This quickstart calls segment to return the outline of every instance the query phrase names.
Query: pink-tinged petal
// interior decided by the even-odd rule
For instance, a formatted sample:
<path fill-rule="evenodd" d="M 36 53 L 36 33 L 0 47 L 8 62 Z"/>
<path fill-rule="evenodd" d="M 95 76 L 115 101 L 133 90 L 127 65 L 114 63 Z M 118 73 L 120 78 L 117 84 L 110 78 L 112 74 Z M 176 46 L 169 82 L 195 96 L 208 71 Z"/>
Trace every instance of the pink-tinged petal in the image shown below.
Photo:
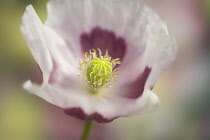
<path fill-rule="evenodd" d="M 146 67 L 144 64 L 144 59 L 145 51 L 147 46 L 148 40 L 148 33 L 146 30 L 147 27 L 150 23 L 149 18 L 153 18 L 153 15 L 157 16 L 156 15 L 152 10 L 144 6 L 142 6 L 142 11 L 139 11 L 138 16 L 139 16 L 139 20 L 135 19 L 132 20 L 136 20 L 135 25 L 132 32 L 125 37 L 128 45 L 125 57 L 120 67 L 121 67 L 121 73 L 118 78 L 120 83 L 124 83 L 125 84 L 130 83 L 136 80 L 137 77 L 143 73 Z"/>
<path fill-rule="evenodd" d="M 50 42 L 48 48 L 52 57 L 53 64 L 53 68 L 49 79 L 49 84 L 59 87 L 67 88 L 71 86 L 77 86 L 78 82 L 78 76 L 80 73 L 79 69 L 78 71 L 79 64 L 78 66 L 78 61 L 75 60 L 73 55 L 68 48 L 66 44 L 60 36 L 50 28 L 46 26 L 45 25 L 46 30 L 45 30 L 47 34 L 48 32 Z"/>
<path fill-rule="evenodd" d="M 148 23 L 146 27 L 145 31 L 147 35 L 146 46 L 144 52 L 138 56 L 132 61 L 131 60 L 129 65 L 125 61 L 124 64 L 121 68 L 121 74 L 118 81 L 115 86 L 120 88 L 119 89 L 119 93 L 120 93 L 124 96 L 131 98 L 137 98 L 141 96 L 145 89 L 152 89 L 160 76 L 163 72 L 168 66 L 175 58 L 176 50 L 176 44 L 174 38 L 169 35 L 168 32 L 166 24 L 161 20 L 157 14 L 152 11 L 148 11 Z M 132 53 L 128 54 L 129 52 L 125 55 L 131 55 L 128 57 L 132 57 Z M 125 56 L 125 60 L 127 59 Z"/>
<path fill-rule="evenodd" d="M 75 58 L 77 58 L 85 51 L 90 49 L 89 45 L 84 45 L 84 43 L 94 45 L 93 48 L 101 48 L 102 50 L 106 50 L 105 45 L 100 46 L 100 43 L 106 42 L 107 48 L 113 57 L 124 57 L 125 51 L 132 52 L 135 57 L 143 52 L 146 44 L 145 39 L 146 35 L 143 31 L 146 29 L 147 21 L 147 15 L 149 10 L 142 4 L 137 1 L 133 0 L 129 1 L 123 0 L 119 1 L 119 0 L 102 1 L 94 0 L 85 0 L 87 1 L 80 0 L 76 1 L 70 0 L 53 0 L 48 3 L 47 7 L 48 11 L 48 17 L 46 23 L 46 25 L 54 29 L 69 45 L 69 49 L 75 54 Z M 106 35 L 104 39 L 98 36 L 96 37 L 97 34 Z M 91 44 L 86 42 L 91 40 Z"/>
<path fill-rule="evenodd" d="M 81 108 L 70 108 L 64 109 L 64 112 L 69 115 L 87 121 L 96 121 L 100 123 L 105 123 L 110 122 L 119 117 L 123 117 L 134 116 L 146 113 L 151 113 L 157 110 L 158 106 L 159 106 L 159 102 L 158 98 L 154 93 L 149 90 L 146 90 L 142 95 L 142 97 L 135 101 L 133 99 L 125 109 L 126 104 L 120 104 L 118 112 L 116 112 L 110 116 L 107 116 L 105 112 L 102 112 L 101 114 L 97 112 L 95 112 L 89 115 L 84 112 Z M 113 100 L 109 103 L 114 104 L 117 102 Z M 112 110 L 111 107 L 110 110 Z"/>
<path fill-rule="evenodd" d="M 73 55 L 68 48 L 66 44 L 60 36 L 50 28 L 44 25 L 43 24 L 45 31 L 44 29 L 45 32 L 48 36 L 49 41 L 48 46 L 48 48 L 52 57 L 53 64 L 53 68 L 50 75 L 49 80 L 49 84 L 51 84 L 55 86 L 60 87 L 66 88 L 70 86 L 77 86 L 78 82 L 78 76 L 80 73 L 79 69 L 78 71 L 79 64 L 78 66 L 78 61 L 75 60 Z"/>
<path fill-rule="evenodd" d="M 96 49 L 98 48 L 104 53 L 101 55 L 105 55 L 106 51 L 108 51 L 109 55 L 113 58 L 121 58 L 121 60 L 123 59 L 126 52 L 126 44 L 125 39 L 124 39 L 120 37 L 116 37 L 115 33 L 110 31 L 104 30 L 99 27 L 95 27 L 90 33 L 85 33 L 81 35 L 81 42 L 83 53 L 87 52 L 92 49 Z"/>
<path fill-rule="evenodd" d="M 61 35 L 69 46 L 69 48 L 75 55 L 76 61 L 81 58 L 81 53 L 87 52 L 88 50 L 93 49 L 100 48 L 104 54 L 107 49 L 113 58 L 119 57 L 123 60 L 121 67 L 121 74 L 119 77 L 119 81 L 126 84 L 132 82 L 137 81 L 136 78 L 143 73 L 144 70 L 147 65 L 144 65 L 144 56 L 145 50 L 147 46 L 148 41 L 148 32 L 146 31 L 147 25 L 152 23 L 151 19 L 159 17 L 153 11 L 137 1 L 123 1 L 119 2 L 118 0 L 105 1 L 89 0 L 85 1 L 53 0 L 48 3 L 48 18 L 46 24 L 55 30 L 60 35 Z M 162 22 L 161 20 L 156 22 Z M 140 96 L 143 93 L 139 93 Z M 110 21 L 112 22 L 110 25 Z"/>
<path fill-rule="evenodd" d="M 146 67 L 142 73 L 136 77 L 136 79 L 129 83 L 125 82 L 127 83 L 122 83 L 121 85 L 117 85 L 118 92 L 123 96 L 129 98 L 135 99 L 141 96 L 143 93 L 145 89 L 145 85 L 151 72 L 151 68 L 147 67 Z"/>
<path fill-rule="evenodd" d="M 49 81 L 50 84 L 61 87 L 67 85 L 65 84 L 71 85 L 75 85 L 76 80 L 74 79 L 78 79 L 78 69 L 77 71 L 78 64 L 74 59 L 72 54 L 61 37 L 53 30 L 50 28 L 42 24 L 40 20 L 34 10 L 32 6 L 31 5 L 27 7 L 23 17 L 23 23 L 21 27 L 21 30 L 23 34 L 27 41 L 32 53 L 40 68 L 43 73 L 44 81 L 47 82 Z"/>
<path fill-rule="evenodd" d="M 149 89 L 153 88 L 155 84 L 160 76 L 165 70 L 172 62 L 175 58 L 177 50 L 177 47 L 175 39 L 169 35 L 166 24 L 157 17 L 156 18 L 150 19 L 152 23 L 147 26 L 148 38 L 147 48 L 146 48 L 144 60 L 145 65 L 151 67 L 152 70 L 150 75 L 146 83 L 146 84 L 145 88 Z"/>
<path fill-rule="evenodd" d="M 38 64 L 44 76 L 43 78 L 45 82 L 48 81 L 49 75 L 52 69 L 52 59 L 49 52 L 48 48 L 46 46 L 48 45 L 47 38 L 46 34 L 43 31 L 42 23 L 41 22 L 36 13 L 31 5 L 30 5 L 27 7 L 22 19 L 23 24 L 22 22 L 21 30 L 29 46 L 35 60 Z"/>
<path fill-rule="evenodd" d="M 47 5 L 48 17 L 45 23 L 48 26 L 54 29 L 66 42 L 68 46 L 68 48 L 72 53 L 77 63 L 80 58 L 81 60 L 81 54 L 82 56 L 81 49 L 79 39 L 80 34 L 85 31 L 83 27 L 86 27 L 86 22 L 85 24 L 84 19 L 88 18 L 88 15 L 86 18 L 83 11 L 85 6 L 84 3 L 86 2 L 80 0 L 76 1 L 66 0 L 51 0 L 53 1 L 49 1 Z"/>
<path fill-rule="evenodd" d="M 49 50 L 52 57 L 53 64 L 53 68 L 50 75 L 49 80 L 49 84 L 51 84 L 58 87 L 66 87 L 66 88 L 70 86 L 77 86 L 78 82 L 78 76 L 80 73 L 81 72 L 77 69 L 78 67 L 78 62 L 76 61 L 75 60 L 72 53 L 68 48 L 62 38 L 58 35 L 50 28 L 47 28 L 49 27 L 43 25 L 45 30 L 44 30 L 47 36 L 48 35 L 49 42 L 48 45 L 48 50 Z"/>
<path fill-rule="evenodd" d="M 34 94 L 57 106 L 61 107 L 68 115 L 88 121 L 109 122 L 118 117 L 132 116 L 156 110 L 159 102 L 157 97 L 151 90 L 160 75 L 163 71 L 174 58 L 175 50 L 173 40 L 168 34 L 166 26 L 152 10 L 135 0 L 106 0 L 102 1 L 96 0 L 52 0 L 47 4 L 48 14 L 47 22 L 43 25 L 33 10 L 33 16 L 26 18 L 28 20 L 23 20 L 23 33 L 29 29 L 31 35 L 38 43 L 31 46 L 33 48 L 38 47 L 39 50 L 31 51 L 42 70 L 45 66 L 41 58 L 45 59 L 46 56 L 51 61 L 46 65 L 49 71 L 44 70 L 43 75 L 48 81 L 40 85 L 34 84 L 28 81 L 24 84 L 24 88 L 29 92 Z M 108 50 L 110 55 L 114 58 L 119 57 L 122 59 L 121 72 L 117 82 L 113 82 L 116 88 L 103 89 L 98 95 L 93 95 L 86 86 L 78 83 L 83 81 L 78 76 L 80 71 L 77 70 L 78 66 L 78 60 L 81 60 L 83 53 L 91 49 L 95 49 L 100 48 L 103 52 Z M 44 51 L 44 55 L 39 58 L 39 51 Z M 26 22 L 32 19 L 33 23 L 31 25 Z M 33 22 L 34 19 L 40 22 Z M 33 9 L 30 5 L 28 9 Z M 29 41 L 34 41 L 34 39 L 29 39 Z M 29 12 L 27 9 L 25 15 Z"/>
<path fill-rule="evenodd" d="M 80 108 L 66 108 L 68 109 L 64 109 L 64 112 L 68 115 L 73 116 L 71 117 L 76 117 L 76 118 L 86 121 L 96 121 L 100 123 L 107 123 L 112 121 L 116 118 L 113 118 L 109 119 L 102 116 L 101 114 L 97 113 L 93 113 L 89 115 L 88 115 Z"/>
<path fill-rule="evenodd" d="M 52 27 L 69 45 L 69 49 L 76 54 L 75 58 L 81 58 L 77 56 L 92 49 L 100 48 L 104 54 L 107 49 L 110 55 L 114 58 L 118 57 L 122 59 L 121 72 L 119 79 L 120 83 L 128 84 L 136 81 L 140 81 L 142 79 L 136 80 L 137 77 L 142 74 L 145 68 L 143 64 L 145 48 L 146 49 L 148 32 L 146 30 L 146 26 L 150 23 L 149 16 L 153 16 L 154 12 L 139 2 L 134 0 L 135 1 L 123 1 L 113 0 L 107 1 L 89 0 L 85 1 L 53 0 L 47 4 L 48 10 L 48 18 L 45 25 Z M 138 96 L 139 96 L 144 92 L 141 90 Z M 140 82 L 144 84 L 144 81 Z"/>
<path fill-rule="evenodd" d="M 158 109 L 159 105 L 159 100 L 156 94 L 150 90 L 144 90 L 143 94 L 142 94 L 141 98 L 138 98 L 136 102 L 136 104 L 137 105 L 133 106 L 132 111 L 133 112 L 129 114 L 131 115 L 140 115 L 146 113 L 152 113 L 156 111 Z"/>
<path fill-rule="evenodd" d="M 90 95 L 92 94 L 87 94 L 87 91 L 81 88 L 61 89 L 48 85 L 44 85 L 40 86 L 36 84 L 31 83 L 31 81 L 27 81 L 23 86 L 28 92 L 36 95 L 51 103 L 64 109 L 66 113 L 77 118 L 89 121 L 105 122 L 109 122 L 119 117 L 123 117 L 137 115 L 141 113 L 154 111 L 155 108 L 157 108 L 158 102 L 157 96 L 149 92 L 143 93 L 141 99 L 135 100 L 113 95 L 113 93 L 108 93 L 108 91 L 102 95 L 96 96 Z"/>

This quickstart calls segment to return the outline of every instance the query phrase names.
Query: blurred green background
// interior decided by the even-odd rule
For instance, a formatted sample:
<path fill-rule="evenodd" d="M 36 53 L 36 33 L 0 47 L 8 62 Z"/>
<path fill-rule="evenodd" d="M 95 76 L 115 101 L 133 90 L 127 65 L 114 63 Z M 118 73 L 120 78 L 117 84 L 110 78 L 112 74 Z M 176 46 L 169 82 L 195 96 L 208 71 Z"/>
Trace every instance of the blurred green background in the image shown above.
<path fill-rule="evenodd" d="M 210 31 L 209 27 L 210 23 L 210 0 L 142 0 L 159 14 L 168 24 L 169 30 L 177 39 L 179 51 L 176 60 L 164 74 L 160 79 L 154 90 L 159 96 L 161 103 L 160 108 L 157 113 L 134 117 L 126 118 L 120 118 L 108 124 L 99 124 L 95 123 L 91 136 L 91 140 L 183 140 L 210 140 L 210 78 L 209 74 L 210 64 Z M 0 140 L 77 140 L 81 134 L 84 122 L 65 115 L 61 109 L 44 101 L 36 96 L 26 93 L 22 88 L 22 83 L 30 78 L 39 81 L 41 76 L 37 66 L 20 31 L 21 18 L 27 5 L 32 4 L 40 18 L 44 22 L 46 18 L 46 4 L 47 0 L 0 0 Z"/>

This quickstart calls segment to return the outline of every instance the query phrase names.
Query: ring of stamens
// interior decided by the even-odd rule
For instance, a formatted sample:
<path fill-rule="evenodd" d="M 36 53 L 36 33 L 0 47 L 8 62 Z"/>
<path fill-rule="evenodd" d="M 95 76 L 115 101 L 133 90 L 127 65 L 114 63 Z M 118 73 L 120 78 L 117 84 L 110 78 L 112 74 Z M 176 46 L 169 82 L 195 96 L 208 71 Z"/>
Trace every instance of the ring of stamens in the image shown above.
<path fill-rule="evenodd" d="M 108 54 L 108 50 L 103 57 L 101 50 L 100 49 L 94 50 L 96 49 L 91 49 L 93 50 L 90 50 L 84 54 L 84 59 L 83 61 L 79 61 L 79 70 L 83 71 L 82 72 L 82 75 L 78 75 L 82 78 L 86 80 L 85 81 L 84 84 L 88 84 L 93 92 L 92 93 L 96 94 L 98 90 L 102 88 L 108 88 L 113 87 L 112 85 L 114 81 L 117 81 L 117 76 L 119 75 L 120 71 L 117 70 L 120 68 L 116 68 L 114 67 L 118 64 L 121 64 L 120 58 L 112 59 Z"/>

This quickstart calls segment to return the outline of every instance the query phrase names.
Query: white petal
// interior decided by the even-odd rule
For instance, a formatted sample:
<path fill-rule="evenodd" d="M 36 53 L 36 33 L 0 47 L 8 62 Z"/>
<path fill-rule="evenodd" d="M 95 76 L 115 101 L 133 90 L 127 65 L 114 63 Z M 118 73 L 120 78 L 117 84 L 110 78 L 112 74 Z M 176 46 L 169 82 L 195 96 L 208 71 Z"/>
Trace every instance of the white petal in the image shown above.
<path fill-rule="evenodd" d="M 110 31 L 114 33 L 117 37 L 121 37 L 126 40 L 128 52 L 134 54 L 131 56 L 137 56 L 142 53 L 144 49 L 146 44 L 145 39 L 146 36 L 144 32 L 146 28 L 147 20 L 148 22 L 147 16 L 149 9 L 139 2 L 135 0 L 106 0 L 102 1 L 96 0 L 62 0 L 64 1 L 58 0 L 53 0 L 48 3 L 47 7 L 48 11 L 48 19 L 47 17 L 46 25 L 52 28 L 64 38 L 68 45 L 70 43 L 70 48 L 74 53 L 76 58 L 81 55 L 81 49 L 82 49 L 80 36 L 85 33 L 90 33 L 94 28 L 98 27 L 104 30 Z M 97 47 L 100 48 L 100 46 Z"/>
<path fill-rule="evenodd" d="M 145 31 L 148 37 L 147 38 L 146 42 L 147 42 L 144 49 L 144 52 L 140 54 L 136 58 L 132 56 L 132 52 L 129 52 L 131 53 L 127 55 L 129 61 L 129 58 L 133 58 L 135 60 L 130 61 L 124 63 L 121 68 L 121 73 L 119 77 L 118 76 L 118 80 L 115 84 L 116 87 L 120 87 L 119 92 L 119 93 L 123 93 L 125 91 L 123 91 L 129 83 L 134 83 L 133 85 L 137 82 L 144 80 L 146 81 L 146 84 L 141 87 L 140 88 L 138 84 L 136 84 L 137 86 L 132 88 L 136 89 L 152 89 L 160 76 L 171 63 L 175 58 L 176 52 L 177 51 L 175 39 L 169 35 L 166 24 L 161 20 L 157 14 L 150 10 L 148 10 L 147 21 L 148 22 Z M 138 77 L 140 76 L 145 73 L 143 73 L 145 69 L 146 68 L 152 69 L 151 70 L 150 74 L 149 72 L 149 77 L 145 77 L 148 79 L 144 79 L 145 76 L 143 76 L 142 80 Z M 129 85 L 127 90 L 131 97 L 133 97 L 132 92 L 129 92 Z M 136 48 L 136 50 L 141 50 L 141 48 Z M 141 95 L 141 93 L 138 94 Z M 134 48 L 133 49 L 135 52 Z"/>
<path fill-rule="evenodd" d="M 151 24 L 160 24 L 161 20 L 159 18 L 156 13 L 139 2 L 135 0 L 106 0 L 102 1 L 94 0 L 80 0 L 76 1 L 72 0 L 53 0 L 48 3 L 47 7 L 48 11 L 48 17 L 46 23 L 46 25 L 54 29 L 58 34 L 62 36 L 68 45 L 70 50 L 72 51 L 76 60 L 80 59 L 82 50 L 81 42 L 81 35 L 85 33 L 90 33 L 94 28 L 99 27 L 104 30 L 110 31 L 114 33 L 118 37 L 125 39 L 126 43 L 126 54 L 122 64 L 121 74 L 119 77 L 119 81 L 123 83 L 126 82 L 128 83 L 134 80 L 139 75 L 144 71 L 145 67 L 148 62 L 143 62 L 149 57 L 145 57 L 145 50 L 152 50 L 149 44 L 152 40 L 147 36 L 151 36 L 151 32 L 145 31 L 149 24 L 151 27 Z M 159 38 L 163 41 L 158 44 L 157 48 L 161 51 L 165 38 Z"/>
<path fill-rule="evenodd" d="M 132 109 L 135 110 L 130 114 L 134 115 L 138 115 L 146 113 L 150 113 L 154 112 L 158 109 L 159 105 L 159 100 L 156 94 L 154 93 L 150 90 L 145 90 L 142 96 L 138 99 L 137 100 L 136 106 Z"/>
<path fill-rule="evenodd" d="M 140 75 L 143 73 L 146 67 L 144 64 L 145 51 L 147 46 L 148 41 L 148 33 L 146 30 L 147 25 L 152 23 L 151 22 L 149 19 L 155 17 L 153 16 L 157 16 L 157 14 L 147 7 L 143 5 L 142 6 L 142 7 L 136 11 L 135 16 L 136 17 L 132 19 L 133 21 L 129 28 L 128 26 L 129 32 L 128 30 L 124 36 L 125 36 L 127 44 L 127 48 L 125 57 L 123 60 L 121 66 L 120 64 L 121 69 L 121 73 L 118 78 L 119 84 L 126 84 L 135 81 L 138 77 Z M 134 14 L 133 12 L 131 15 Z"/>
<path fill-rule="evenodd" d="M 66 0 L 51 0 L 53 1 L 49 1 L 47 5 L 48 17 L 45 24 L 50 27 L 54 29 L 58 34 L 62 36 L 62 37 L 66 42 L 71 52 L 74 54 L 75 60 L 79 60 L 80 59 L 82 54 L 81 55 L 80 38 L 81 32 L 84 32 L 85 25 L 84 18 L 85 20 L 84 13 L 84 5 L 82 1 L 80 0 L 76 1 Z"/>
<path fill-rule="evenodd" d="M 81 42 L 80 38 L 83 33 L 90 33 L 91 30 L 96 27 L 99 27 L 106 30 L 114 32 L 117 37 L 121 37 L 125 39 L 127 46 L 126 55 L 123 61 L 122 68 L 122 73 L 123 77 L 121 81 L 128 78 L 131 79 L 135 78 L 137 75 L 141 74 L 145 67 L 143 60 L 145 60 L 144 55 L 146 47 L 151 46 L 146 44 L 152 40 L 147 38 L 149 33 L 145 30 L 148 24 L 160 24 L 161 20 L 159 18 L 156 13 L 139 2 L 135 0 L 108 0 L 101 1 L 95 0 L 80 0 L 76 1 L 70 0 L 53 0 L 48 3 L 48 18 L 46 24 L 51 27 L 62 36 L 69 45 L 70 43 L 70 48 L 74 53 L 75 58 L 80 58 L 81 52 Z M 162 45 L 163 41 L 157 45 Z M 165 38 L 160 39 L 164 40 Z"/>
<path fill-rule="evenodd" d="M 66 82 L 68 82 L 68 84 L 72 84 L 74 78 L 77 77 L 78 73 L 77 66 L 78 68 L 78 63 L 74 58 L 72 54 L 66 45 L 65 41 L 53 30 L 50 28 L 42 24 L 40 20 L 34 10 L 32 6 L 31 5 L 26 8 L 26 11 L 23 17 L 23 23 L 21 27 L 21 30 L 28 43 L 28 44 L 35 59 L 42 71 L 43 72 L 44 82 L 48 82 L 48 80 L 52 80 L 53 78 L 53 82 L 60 85 Z M 67 78 L 62 78 L 64 77 L 69 77 Z"/>
<path fill-rule="evenodd" d="M 137 1 L 133 0 L 106 0 L 102 1 L 96 0 L 51 0 L 48 4 L 48 13 L 49 15 L 45 25 L 43 26 L 32 8 L 30 8 L 33 14 L 32 19 L 36 19 L 36 22 L 32 22 L 33 27 L 27 22 L 31 20 L 30 16 L 24 16 L 23 21 L 22 31 L 26 37 L 27 33 L 32 34 L 32 39 L 28 37 L 29 43 L 35 40 L 41 48 L 33 49 L 38 46 L 32 44 L 32 51 L 36 60 L 45 74 L 49 77 L 49 72 L 53 72 L 51 76 L 56 78 L 58 84 L 69 83 L 69 88 L 58 88 L 47 83 L 40 86 L 40 85 L 33 84 L 29 81 L 24 84 L 24 88 L 28 91 L 40 97 L 53 104 L 65 109 L 68 108 L 80 108 L 88 115 L 95 113 L 100 113 L 104 118 L 113 119 L 122 116 L 131 116 L 153 111 L 157 108 L 159 102 L 157 96 L 149 90 L 166 67 L 173 59 L 175 49 L 171 43 L 172 39 L 168 34 L 165 25 L 155 13 Z M 84 33 L 89 34 L 95 27 L 100 27 L 101 29 L 106 31 L 106 34 L 114 35 L 114 38 L 123 38 L 126 42 L 126 54 L 123 58 L 122 71 L 118 81 L 116 90 L 108 90 L 98 96 L 91 95 L 86 88 L 82 88 L 77 84 L 71 84 L 71 82 L 76 82 L 75 77 L 78 71 L 74 69 L 83 52 L 82 51 L 81 37 Z M 153 69 L 149 76 L 149 81 L 146 77 L 146 86 L 140 87 L 143 88 L 141 95 L 138 99 L 126 98 L 117 94 L 121 91 L 119 87 L 136 80 L 146 67 Z M 36 53 L 40 51 L 44 51 L 43 56 L 42 54 L 43 59 Z M 46 65 L 42 63 L 47 58 L 51 61 Z M 100 40 L 98 38 L 96 45 Z M 129 88 L 125 90 L 129 92 Z M 27 15 L 28 11 L 27 9 L 26 14 Z"/>
<path fill-rule="evenodd" d="M 64 109 L 71 108 L 80 108 L 86 113 L 84 114 L 90 115 L 97 112 L 99 114 L 103 116 L 104 118 L 112 120 L 113 119 L 121 116 L 123 117 L 136 115 L 145 113 L 149 112 L 153 112 L 157 108 L 158 104 L 158 99 L 155 94 L 154 94 L 150 91 L 146 91 L 142 96 L 142 97 L 137 100 L 131 100 L 124 98 L 118 97 L 114 95 L 111 95 L 107 93 L 102 96 L 94 96 L 90 94 L 89 93 L 88 95 L 86 90 L 82 90 L 78 88 L 73 88 L 70 90 L 66 90 L 55 88 L 49 85 L 47 86 L 41 86 L 34 84 L 31 83 L 31 81 L 27 81 L 23 86 L 27 91 L 36 95 L 44 99 L 50 103 L 51 103 Z"/>
<path fill-rule="evenodd" d="M 46 35 L 44 34 L 42 24 L 36 13 L 31 5 L 30 5 L 27 7 L 22 19 L 23 24 L 22 22 L 21 30 L 27 42 L 34 57 L 40 68 L 43 73 L 44 77 L 44 81 L 47 81 L 52 68 L 52 60 L 49 51 L 46 46 L 48 45 L 46 41 Z"/>
<path fill-rule="evenodd" d="M 46 41 L 48 41 L 48 45 L 45 47 L 48 47 L 49 50 L 53 60 L 55 64 L 60 66 L 58 67 L 65 67 L 66 70 L 72 69 L 69 67 L 77 67 L 78 65 L 78 63 L 73 56 L 72 52 L 68 49 L 66 42 L 52 29 L 47 26 L 43 25 L 43 31 L 47 37 Z"/>
<path fill-rule="evenodd" d="M 44 31 L 48 38 L 48 46 L 47 46 L 52 57 L 53 63 L 53 68 L 49 79 L 49 83 L 55 85 L 53 86 L 62 87 L 75 86 L 75 83 L 77 86 L 78 80 L 78 76 L 80 73 L 80 71 L 78 69 L 79 65 L 77 60 L 74 57 L 74 56 L 67 46 L 65 42 L 55 31 L 50 28 L 46 26 L 43 27 Z"/>
<path fill-rule="evenodd" d="M 144 61 L 144 65 L 150 67 L 152 70 L 148 80 L 147 79 L 146 87 L 144 87 L 149 89 L 153 87 L 157 81 L 160 76 L 171 63 L 175 58 L 175 57 L 177 50 L 176 42 L 174 38 L 169 35 L 166 24 L 159 19 L 159 17 L 157 17 L 149 20 L 151 20 L 151 22 L 147 27 L 148 37 L 148 41 L 145 54 Z"/>

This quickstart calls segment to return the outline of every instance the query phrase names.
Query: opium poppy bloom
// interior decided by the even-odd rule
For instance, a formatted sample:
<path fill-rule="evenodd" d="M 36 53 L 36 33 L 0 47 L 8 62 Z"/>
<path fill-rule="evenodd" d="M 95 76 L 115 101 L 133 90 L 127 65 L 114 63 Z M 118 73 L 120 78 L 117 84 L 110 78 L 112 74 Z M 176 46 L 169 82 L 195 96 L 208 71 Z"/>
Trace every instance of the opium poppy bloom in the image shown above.
<path fill-rule="evenodd" d="M 39 85 L 28 80 L 23 87 L 29 92 L 34 94 L 57 106 L 62 107 L 66 114 L 86 121 L 109 122 L 116 118 L 130 116 L 139 115 L 143 113 L 155 111 L 158 107 L 159 101 L 156 95 L 151 91 L 161 74 L 175 58 L 176 46 L 174 38 L 169 35 L 166 24 L 162 21 L 156 13 L 141 3 L 135 0 L 50 0 L 47 5 L 48 17 L 45 23 L 42 23 L 31 5 L 28 6 L 23 16 L 21 30 L 29 46 L 35 60 L 41 69 L 43 76 L 43 83 Z"/>

